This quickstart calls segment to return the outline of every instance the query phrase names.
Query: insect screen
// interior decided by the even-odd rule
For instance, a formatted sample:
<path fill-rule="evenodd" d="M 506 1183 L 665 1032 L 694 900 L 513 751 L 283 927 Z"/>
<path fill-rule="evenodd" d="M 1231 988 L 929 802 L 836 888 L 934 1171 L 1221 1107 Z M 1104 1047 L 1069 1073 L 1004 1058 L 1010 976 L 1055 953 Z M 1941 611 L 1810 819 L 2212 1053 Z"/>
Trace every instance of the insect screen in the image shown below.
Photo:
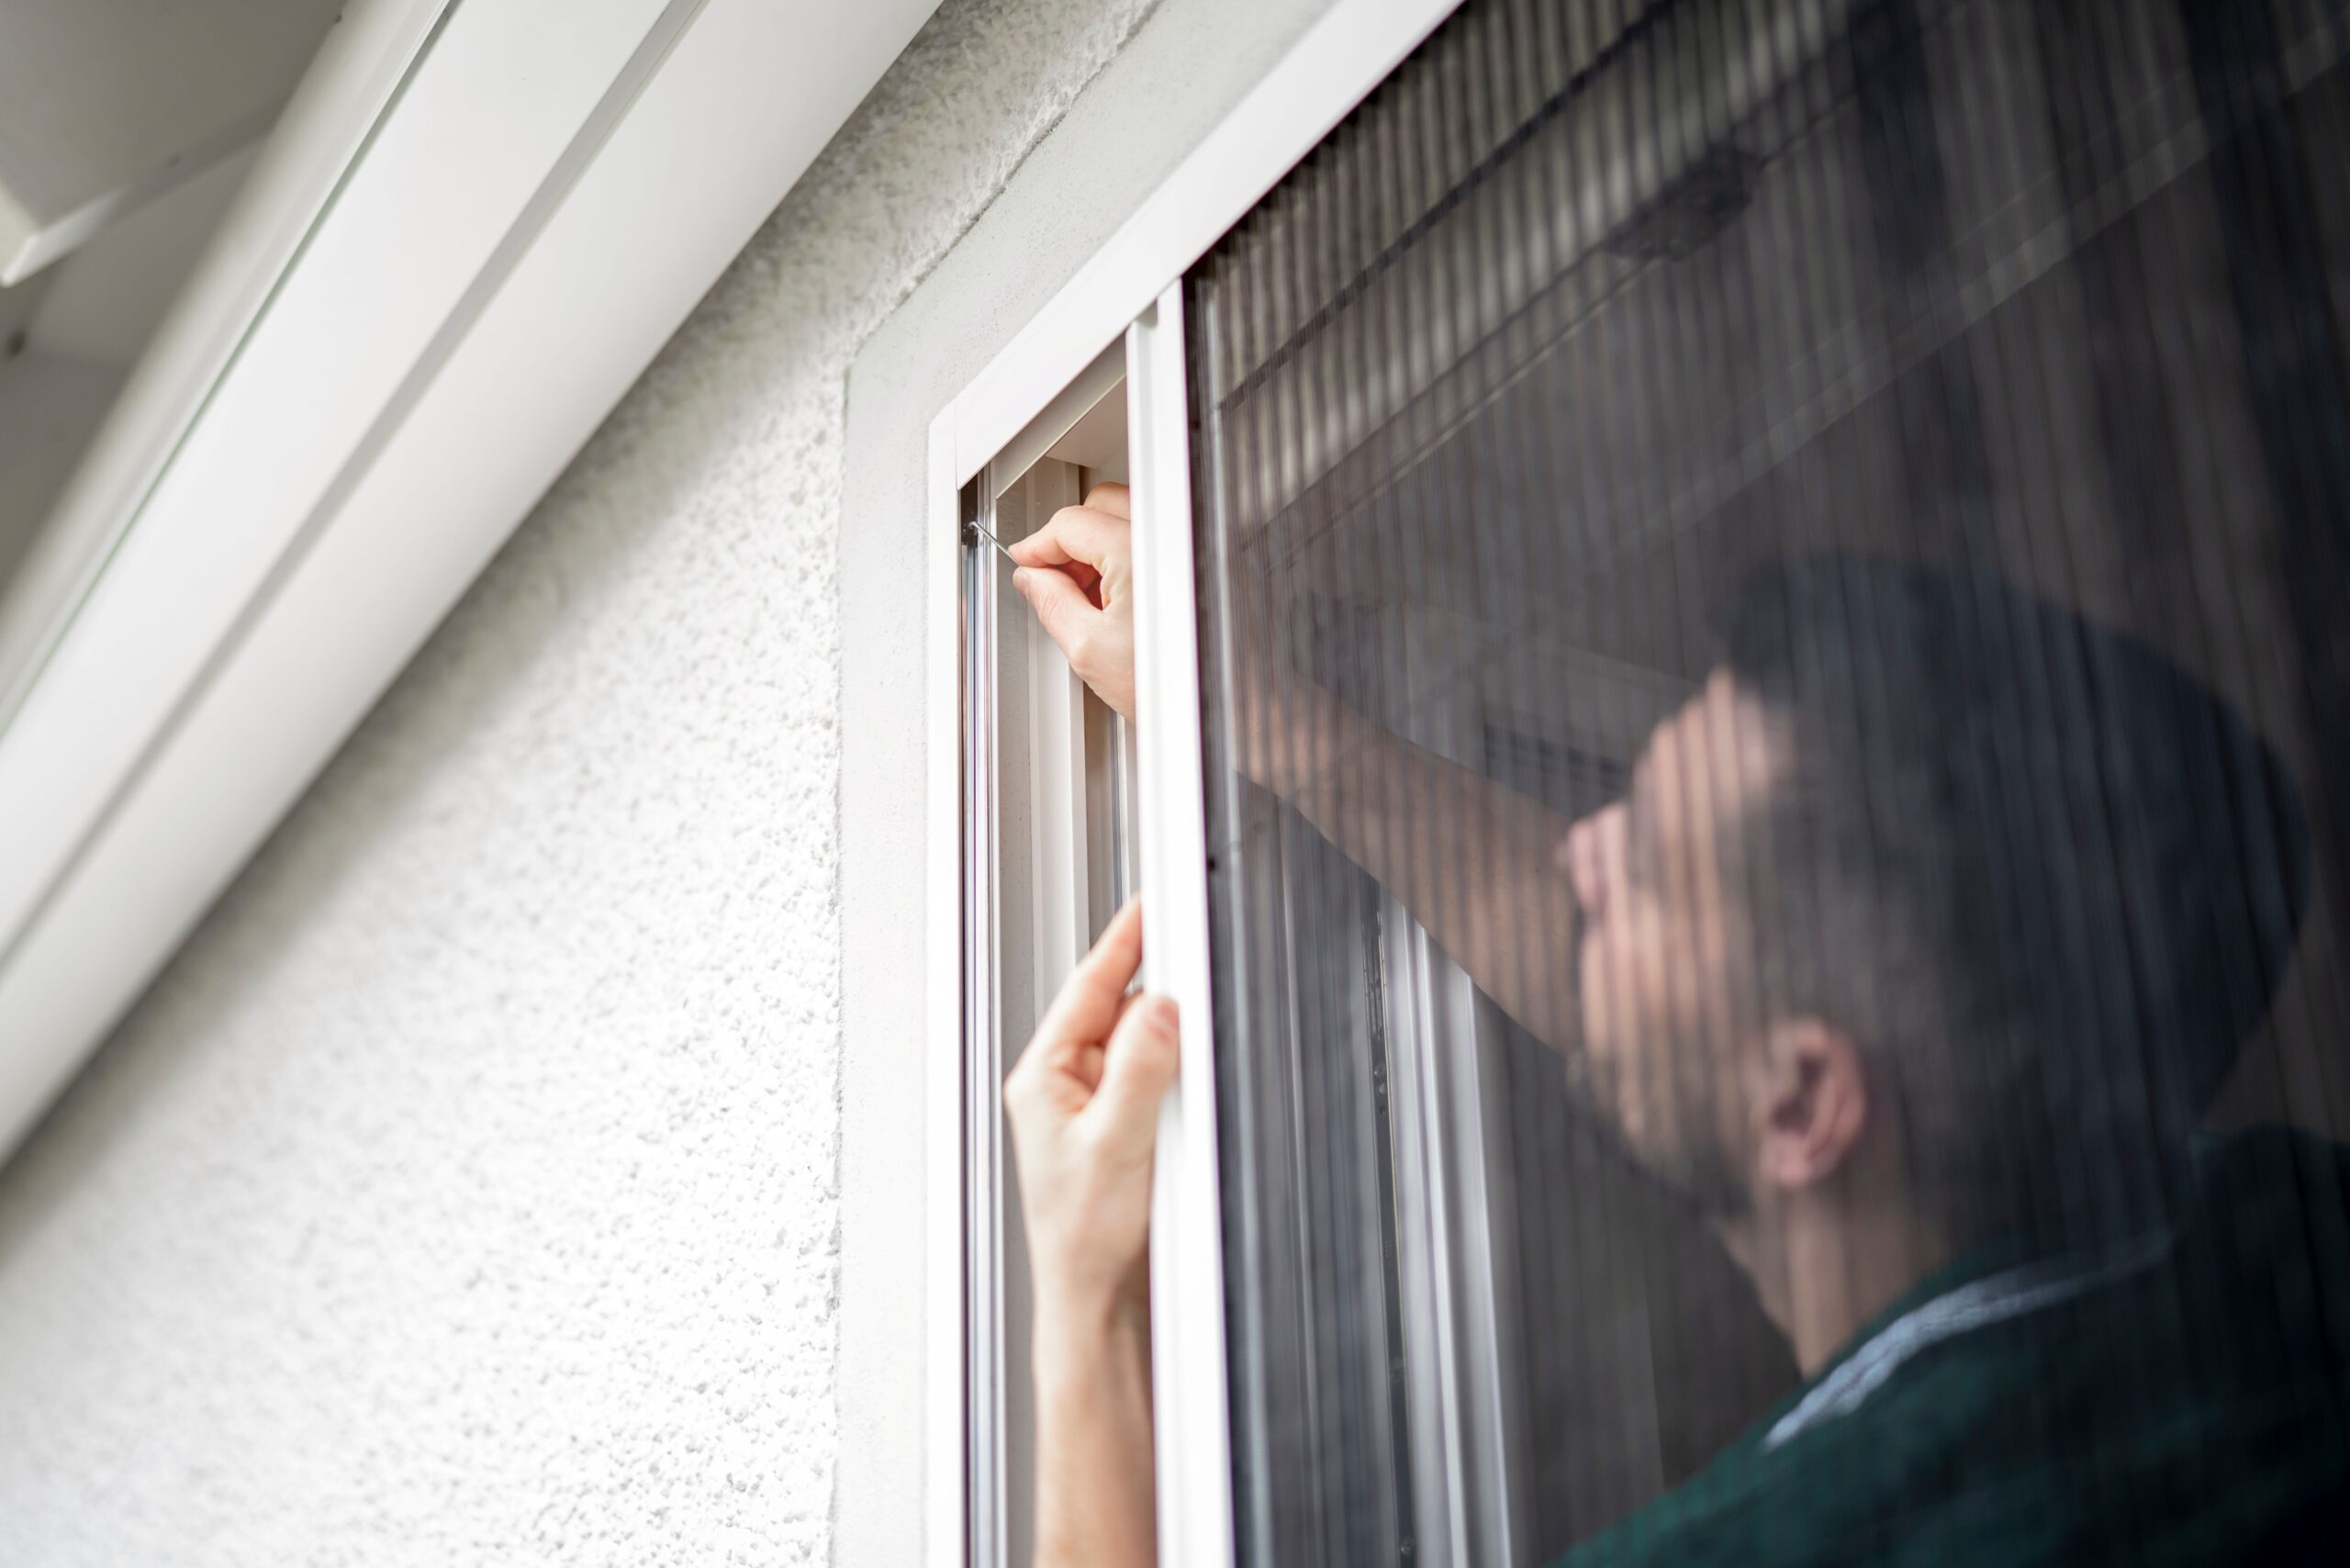
<path fill-rule="evenodd" d="M 1903 1549 L 1991 1561 L 2233 1557 L 2318 1542 L 2344 1477 L 2350 1282 L 2343 907 L 2350 730 L 2350 25 L 2340 4 L 2180 0 L 1471 0 L 1187 279 L 1237 1520 L 1251 1564 L 1847 1560 Z"/>

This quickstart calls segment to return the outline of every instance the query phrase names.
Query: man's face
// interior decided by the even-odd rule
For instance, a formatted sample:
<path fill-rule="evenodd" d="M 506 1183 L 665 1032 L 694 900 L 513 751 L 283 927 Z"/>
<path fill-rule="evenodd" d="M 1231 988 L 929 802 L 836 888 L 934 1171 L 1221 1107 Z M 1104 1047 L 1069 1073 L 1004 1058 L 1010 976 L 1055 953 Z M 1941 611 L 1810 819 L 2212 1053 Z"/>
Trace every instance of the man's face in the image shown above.
<path fill-rule="evenodd" d="M 1740 1087 L 1732 943 L 1746 941 L 1723 854 L 1742 818 L 1784 770 L 1786 745 L 1757 703 L 1739 692 L 1726 670 L 1716 670 L 1700 692 L 1657 726 L 1639 756 L 1626 798 L 1575 823 L 1556 852 L 1584 915 L 1578 957 L 1583 1048 L 1569 1063 L 1579 1091 L 1608 1118 L 1635 1159 L 1711 1212 L 1735 1212 L 1745 1204 L 1753 1135 Z"/>

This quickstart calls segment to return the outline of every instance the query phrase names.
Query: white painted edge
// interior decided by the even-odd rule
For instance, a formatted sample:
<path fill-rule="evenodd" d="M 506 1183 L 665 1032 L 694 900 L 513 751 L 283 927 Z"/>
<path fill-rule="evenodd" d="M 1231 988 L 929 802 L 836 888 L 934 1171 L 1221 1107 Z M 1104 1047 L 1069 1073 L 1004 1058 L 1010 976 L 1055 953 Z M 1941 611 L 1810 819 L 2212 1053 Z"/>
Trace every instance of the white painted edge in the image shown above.
<path fill-rule="evenodd" d="M 966 1568 L 965 1187 L 960 1134 L 961 950 L 959 490 L 1047 414 L 1180 282 L 1181 276 L 1457 8 L 1460 0 L 1338 0 L 1110 240 L 931 424 L 928 455 L 926 578 L 926 1008 L 931 1069 L 926 1075 L 925 1562 L 932 1568 Z M 1160 1129 L 1161 1172 L 1189 1195 L 1177 1218 L 1163 1224 L 1154 1191 L 1154 1320 L 1195 1327 L 1177 1354 L 1200 1374 L 1175 1380 L 1163 1359 L 1153 1373 L 1160 1431 L 1160 1508 L 1162 1563 L 1230 1563 L 1233 1554 L 1220 1220 L 1214 1203 L 1214 1092 L 1206 977 L 1204 821 L 1195 826 L 1189 864 L 1197 875 L 1196 972 L 1174 991 L 1185 1015 L 1184 1068 Z M 1147 926 L 1154 977 L 1182 973 L 1182 910 L 1152 912 L 1152 867 L 1186 864 L 1164 837 L 1153 851 L 1154 777 L 1173 761 L 1146 739 L 1139 766 Z M 1157 605 L 1155 588 L 1137 596 L 1137 620 L 1179 620 L 1190 666 L 1188 711 L 1198 713 L 1186 459 L 1172 465 L 1183 487 L 1181 559 L 1167 566 L 1181 583 L 1181 607 Z M 1128 382 L 1138 549 L 1146 507 L 1141 388 Z M 1160 1316 L 1159 1294 L 1181 1289 L 1184 1316 Z M 1188 1238 L 1181 1258 L 1158 1259 L 1159 1236 Z M 1201 788 L 1196 723 L 1189 734 L 1191 789 Z M 1179 316 L 1170 375 L 1182 375 Z"/>
<path fill-rule="evenodd" d="M 933 1568 L 961 1568 L 966 1556 L 968 1444 L 965 1419 L 968 1365 L 966 1351 L 965 1159 L 961 1127 L 963 1068 L 961 708 L 960 498 L 951 429 L 942 420 L 932 427 L 928 458 L 925 618 L 926 780 L 925 842 L 925 1007 L 924 1140 L 925 1362 L 923 1484 L 924 1560 Z"/>
<path fill-rule="evenodd" d="M 1002 912 L 1008 876 L 1004 857 L 1004 697 L 1001 606 L 994 588 L 999 566 L 991 552 L 968 547 L 963 552 L 965 636 L 963 640 L 965 845 L 964 1096 L 962 1131 L 966 1170 L 975 1176 L 966 1190 L 966 1353 L 972 1368 L 967 1429 L 974 1435 L 966 1474 L 973 1501 L 972 1555 L 977 1568 L 1008 1568 L 1009 1473 L 1006 1447 L 1004 1303 L 1005 1216 L 1002 1203 L 1007 1128 L 997 1094 L 1004 1077 L 1004 995 L 1008 942 Z M 992 529 L 999 521 L 982 484 L 979 520 Z"/>
<path fill-rule="evenodd" d="M 971 478 L 1073 381 L 1453 11 L 1460 0 L 1339 0 L 1059 292 L 1005 347 L 940 417 L 953 432 L 956 484 Z"/>
<path fill-rule="evenodd" d="M 1101 353 L 990 460 L 991 483 L 999 494 L 1048 454 L 1127 374 L 1125 345 L 1120 339 Z"/>
<path fill-rule="evenodd" d="M 483 290 L 500 287 L 582 163 L 581 134 L 610 111 L 608 96 L 659 23 L 679 26 L 696 0 L 522 0 L 516 5 L 453 9 L 193 420 L 135 508 L 0 734 L 0 818 L 14 829 L 0 868 L 0 964 L 38 918 L 162 737 L 285 571 L 337 520 L 350 487 L 480 313 Z M 482 439 L 449 455 L 468 465 L 496 461 Z M 570 25 L 559 50 L 543 42 L 559 12 Z"/>
<path fill-rule="evenodd" d="M 196 418 L 234 353 L 384 118 L 385 110 L 447 14 L 451 0 L 361 0 L 347 10 L 285 107 L 222 221 L 105 419 L 24 559 L 0 588 L 0 727 L 21 702 L 44 653 L 61 638 L 72 614 L 104 567 L 108 552 Z"/>
<path fill-rule="evenodd" d="M 36 218 L 5 185 L 0 185 L 0 287 L 10 287 L 30 276 L 36 269 L 33 264 L 41 238 L 41 227 Z"/>
<path fill-rule="evenodd" d="M 159 196 L 263 139 L 279 115 L 281 106 L 273 104 L 249 114 L 188 147 L 167 166 L 154 168 L 72 210 L 56 216 L 34 231 L 26 232 L 11 255 L 0 251 L 0 286 L 14 286 L 87 243 L 118 218 Z M 0 192 L 0 223 L 11 208 L 21 215 L 26 209 Z M 7 242 L 6 230 L 0 228 L 0 246 Z"/>
<path fill-rule="evenodd" d="M 1139 804 L 1147 986 L 1175 1000 L 1181 1016 L 1181 1065 L 1175 1088 L 1163 1103 L 1154 1171 L 1152 1215 L 1153 1371 L 1160 1563 L 1206 1568 L 1233 1562 L 1234 1536 L 1203 766 L 1182 297 L 1178 281 L 1131 330 L 1129 409 L 1134 515 L 1136 606 Z"/>
<path fill-rule="evenodd" d="M 194 420 L 186 439 L 0 739 L 0 794 L 13 821 L 41 822 L 0 848 L 0 1149 L 12 1147 L 178 944 L 926 18 L 933 0 L 880 0 L 821 19 L 762 0 L 510 0 L 454 11 L 375 135 L 369 157 L 404 138 L 442 145 L 435 226 L 465 219 L 479 264 L 429 308 L 363 267 L 327 269 L 344 225 L 367 218 L 424 223 L 413 185 L 374 186 L 363 159 Z M 332 305 L 340 286 L 342 318 L 372 333 L 397 316 L 411 349 L 406 364 L 374 341 L 372 409 L 351 409 L 343 378 L 259 376 L 297 290 Z M 289 470 L 319 474 L 319 446 L 226 445 L 231 427 L 260 437 L 318 415 L 327 401 L 339 420 L 324 483 L 297 484 Z M 492 180 L 497 144 L 526 141 L 543 159 L 539 180 Z M 516 122 L 521 102 L 556 105 L 571 120 L 550 139 Z M 204 485 L 182 465 L 210 442 Z M 141 699 L 134 712 L 108 696 L 126 689 Z M 479 97 L 453 90 L 461 65 Z"/>

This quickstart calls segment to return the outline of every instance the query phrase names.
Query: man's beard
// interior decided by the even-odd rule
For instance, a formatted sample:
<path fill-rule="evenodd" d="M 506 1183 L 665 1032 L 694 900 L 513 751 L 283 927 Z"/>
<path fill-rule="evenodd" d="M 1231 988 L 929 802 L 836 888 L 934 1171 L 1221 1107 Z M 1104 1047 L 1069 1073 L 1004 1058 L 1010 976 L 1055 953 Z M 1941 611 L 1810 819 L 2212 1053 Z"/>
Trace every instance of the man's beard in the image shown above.
<path fill-rule="evenodd" d="M 1622 1069 L 1618 1061 L 1597 1058 L 1579 1039 L 1560 1052 L 1570 1103 L 1604 1146 L 1698 1218 L 1715 1222 L 1742 1217 L 1751 1207 L 1751 1194 L 1737 1174 L 1735 1159 L 1718 1137 L 1713 1082 L 1701 1073 L 1676 1071 L 1671 1090 L 1674 1123 L 1684 1135 L 1678 1147 L 1668 1149 L 1640 1147 L 1629 1135 L 1624 1112 Z M 1706 1054 L 1683 1041 L 1667 1047 L 1667 1059 L 1679 1064 L 1708 1059 Z"/>

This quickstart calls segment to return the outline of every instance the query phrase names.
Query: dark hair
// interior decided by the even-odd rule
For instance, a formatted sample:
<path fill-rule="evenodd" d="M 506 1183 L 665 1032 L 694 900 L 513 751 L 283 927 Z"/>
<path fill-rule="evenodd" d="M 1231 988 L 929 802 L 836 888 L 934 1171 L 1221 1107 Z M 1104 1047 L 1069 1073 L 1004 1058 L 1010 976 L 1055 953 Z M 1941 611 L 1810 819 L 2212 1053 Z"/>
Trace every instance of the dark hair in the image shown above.
<path fill-rule="evenodd" d="M 1792 771 L 1737 835 L 1750 848 L 1744 890 L 1771 1005 L 1811 1008 L 1844 1026 L 1883 1064 L 1922 1193 L 1962 1235 L 2026 1226 L 2079 1237 L 2151 1224 L 2177 1198 L 2188 1137 L 2268 1006 L 2308 898 L 2308 834 L 2300 801 L 2278 759 L 2231 707 L 2165 657 L 1988 576 L 1947 575 L 1858 554 L 1827 553 L 1771 564 L 1748 576 L 1726 626 L 1732 678 L 1787 727 Z"/>

